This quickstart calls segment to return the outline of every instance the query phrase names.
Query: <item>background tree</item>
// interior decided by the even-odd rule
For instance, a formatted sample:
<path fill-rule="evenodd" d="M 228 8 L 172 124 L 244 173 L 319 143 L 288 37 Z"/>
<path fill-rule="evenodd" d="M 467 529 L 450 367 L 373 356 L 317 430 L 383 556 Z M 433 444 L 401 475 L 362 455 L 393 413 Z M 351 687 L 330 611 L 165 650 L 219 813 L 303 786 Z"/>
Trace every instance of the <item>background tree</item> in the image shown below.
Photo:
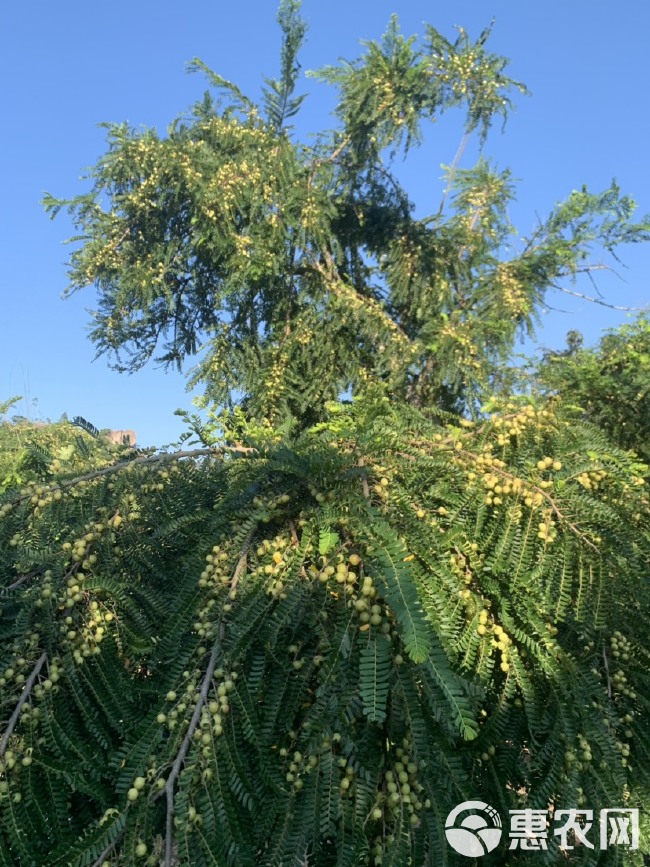
<path fill-rule="evenodd" d="M 584 417 L 602 429 L 622 448 L 635 450 L 647 462 L 650 458 L 650 323 L 646 315 L 642 315 L 633 322 L 609 331 L 595 348 L 582 348 L 581 342 L 569 346 L 567 352 L 547 352 L 537 374 L 538 380 L 552 393 L 558 393 L 567 401 L 582 407 Z"/>
<path fill-rule="evenodd" d="M 641 851 L 550 848 L 534 855 L 539 864 L 640 865 L 648 854 L 649 749 L 648 530 L 647 468 L 555 399 L 502 400 L 474 421 L 448 408 L 471 409 L 499 374 L 517 328 L 529 326 L 547 289 L 587 267 L 590 247 L 646 238 L 647 226 L 631 223 L 632 203 L 613 187 L 601 195 L 573 192 L 516 255 L 504 256 L 510 179 L 482 162 L 473 171 L 452 170 L 442 206 L 428 220 L 414 220 L 410 202 L 390 171 L 389 155 L 415 144 L 422 122 L 457 104 L 467 107 L 467 128 L 485 136 L 493 118 L 508 108 L 506 63 L 461 31 L 453 44 L 429 27 L 421 44 L 401 37 L 394 20 L 382 42 L 368 44 L 364 59 L 320 73 L 338 87 L 340 128 L 310 149 L 293 141 L 285 124 L 298 107 L 296 50 L 304 32 L 296 1 L 279 7 L 284 36 L 281 79 L 267 82 L 261 113 L 234 85 L 207 71 L 226 102 L 216 106 L 209 96 L 165 137 L 114 126 L 92 193 L 70 204 L 84 239 L 71 260 L 71 289 L 94 282 L 100 292 L 93 339 L 128 369 L 160 351 L 166 363 L 178 363 L 208 341 L 196 376 L 205 381 L 208 422 L 188 414 L 187 449 L 173 453 L 128 451 L 84 473 L 48 463 L 46 479 L 0 493 L 0 865 L 329 865 L 458 863 L 445 841 L 444 821 L 452 806 L 479 797 L 498 807 L 639 806 L 644 818 Z M 526 852 L 497 850 L 484 863 L 529 864 Z M 335 400 L 351 386 L 352 402 Z"/>

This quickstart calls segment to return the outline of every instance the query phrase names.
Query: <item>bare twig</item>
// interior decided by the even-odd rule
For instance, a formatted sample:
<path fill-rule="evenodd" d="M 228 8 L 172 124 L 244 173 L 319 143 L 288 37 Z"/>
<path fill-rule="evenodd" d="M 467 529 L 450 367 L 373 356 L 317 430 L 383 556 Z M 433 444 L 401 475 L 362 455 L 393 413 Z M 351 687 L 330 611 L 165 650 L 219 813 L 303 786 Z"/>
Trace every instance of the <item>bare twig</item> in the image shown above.
<path fill-rule="evenodd" d="M 631 312 L 643 310 L 648 308 L 615 305 L 604 301 L 604 300 L 578 292 L 556 284 L 552 284 L 553 288 L 559 291 L 574 297 L 594 303 L 607 308 L 620 311 Z"/>
<path fill-rule="evenodd" d="M 0 759 L 4 756 L 11 735 L 20 717 L 21 710 L 23 706 L 29 699 L 32 689 L 47 658 L 46 652 L 43 652 L 37 661 L 34 668 L 26 682 L 18 702 L 0 742 Z"/>
<path fill-rule="evenodd" d="M 442 215 L 446 202 L 446 200 L 453 184 L 458 166 L 468 143 L 470 135 L 469 133 L 465 132 L 462 138 L 449 172 L 448 177 L 448 181 L 445 189 L 443 195 L 439 210 L 437 215 Z"/>
<path fill-rule="evenodd" d="M 242 547 L 241 553 L 230 582 L 231 594 L 232 595 L 241 577 L 245 571 L 247 563 L 247 555 L 251 545 L 255 530 L 255 527 L 248 535 Z"/>
<path fill-rule="evenodd" d="M 35 570 L 19 578 L 14 582 L 6 587 L 1 589 L 6 590 L 11 590 L 15 589 L 20 586 L 25 582 L 29 580 L 39 574 L 39 570 Z"/>

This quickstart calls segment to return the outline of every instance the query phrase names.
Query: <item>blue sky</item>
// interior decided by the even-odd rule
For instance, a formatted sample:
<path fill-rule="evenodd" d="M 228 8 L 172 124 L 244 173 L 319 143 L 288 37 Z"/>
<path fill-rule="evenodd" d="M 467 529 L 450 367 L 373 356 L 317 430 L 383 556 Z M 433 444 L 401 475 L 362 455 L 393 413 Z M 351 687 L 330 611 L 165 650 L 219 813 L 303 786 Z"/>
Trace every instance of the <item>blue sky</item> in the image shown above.
<path fill-rule="evenodd" d="M 277 74 L 279 42 L 275 0 L 252 0 L 240 4 L 188 0 L 182 5 L 161 0 L 112 0 L 111 4 L 64 0 L 57 4 L 36 0 L 28 3 L 4 3 L 0 11 L 3 135 L 0 141 L 0 179 L 4 202 L 0 218 L 3 255 L 0 290 L 0 400 L 20 393 L 25 399 L 18 409 L 33 418 L 82 415 L 99 427 L 134 428 L 142 445 L 170 443 L 183 429 L 173 409 L 191 406 L 183 376 L 151 367 L 130 376 L 110 371 L 104 358 L 93 362 L 94 350 L 86 335 L 87 309 L 95 306 L 93 289 L 61 301 L 66 281 L 64 241 L 73 231 L 65 216 L 51 223 L 39 204 L 44 190 L 66 198 L 88 189 L 80 177 L 104 150 L 103 120 L 163 128 L 205 91 L 201 76 L 185 74 L 185 64 L 196 56 L 256 97 L 264 75 Z M 528 85 L 533 96 L 520 98 L 503 135 L 495 128 L 484 152 L 520 180 L 518 199 L 510 217 L 523 235 L 561 198 L 584 183 L 594 190 L 605 188 L 614 175 L 639 204 L 638 216 L 650 211 L 648 156 L 650 69 L 646 59 L 650 6 L 637 0 L 526 0 L 462 0 L 440 3 L 411 0 L 303 0 L 310 31 L 301 59 L 305 70 L 359 55 L 361 38 L 379 38 L 394 11 L 407 34 L 421 32 L 424 20 L 451 36 L 454 25 L 463 25 L 474 37 L 495 17 L 491 49 L 511 58 L 510 74 Z M 435 209 L 442 191 L 440 163 L 451 163 L 459 141 L 459 118 L 450 117 L 429 128 L 428 142 L 400 170 L 422 213 Z M 623 322 L 626 315 L 558 295 L 548 298 L 552 306 L 569 312 L 548 311 L 538 337 L 542 346 L 562 346 L 567 329 L 579 328 L 592 343 L 602 329 Z M 650 304 L 650 245 L 624 250 L 625 267 L 599 283 L 611 303 L 639 307 Z M 310 94 L 297 125 L 300 132 L 330 127 L 333 96 L 325 86 L 307 79 L 300 88 Z M 469 147 L 463 165 L 469 165 L 477 152 Z"/>

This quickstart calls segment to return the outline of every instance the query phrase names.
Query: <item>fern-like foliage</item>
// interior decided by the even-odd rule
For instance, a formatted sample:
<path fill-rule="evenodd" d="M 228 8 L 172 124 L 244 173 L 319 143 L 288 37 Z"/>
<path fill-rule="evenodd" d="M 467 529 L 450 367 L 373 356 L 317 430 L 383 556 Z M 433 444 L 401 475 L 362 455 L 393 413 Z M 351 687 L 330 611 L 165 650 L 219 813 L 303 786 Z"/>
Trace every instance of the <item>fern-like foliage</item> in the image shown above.
<path fill-rule="evenodd" d="M 649 553 L 647 469 L 558 406 L 512 403 L 477 425 L 433 422 L 412 407 L 393 405 L 372 389 L 351 404 L 332 404 L 327 420 L 284 442 L 257 429 L 254 448 L 215 442 L 197 453 L 144 455 L 81 475 L 4 492 L 0 509 L 1 608 L 0 624 L 0 863 L 28 865 L 281 865 L 301 860 L 318 865 L 456 863 L 444 837 L 444 821 L 453 805 L 479 797 L 499 808 L 629 805 L 648 808 L 650 730 L 647 713 L 650 649 L 646 640 L 650 598 L 643 580 Z M 539 863 L 641 864 L 634 852 L 560 852 L 553 840 Z M 644 836 L 639 859 L 650 851 Z"/>

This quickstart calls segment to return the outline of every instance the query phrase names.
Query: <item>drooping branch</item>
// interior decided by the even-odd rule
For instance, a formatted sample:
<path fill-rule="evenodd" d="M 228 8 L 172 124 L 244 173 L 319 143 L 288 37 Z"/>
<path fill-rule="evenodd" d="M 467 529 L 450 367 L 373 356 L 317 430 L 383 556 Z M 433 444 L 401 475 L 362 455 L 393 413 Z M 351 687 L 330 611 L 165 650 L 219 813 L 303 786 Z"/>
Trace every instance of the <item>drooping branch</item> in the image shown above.
<path fill-rule="evenodd" d="M 173 764 L 164 789 L 167 798 L 166 819 L 166 835 L 164 867 L 171 867 L 173 854 L 173 821 L 174 799 L 174 787 L 183 765 L 191 741 L 199 723 L 203 707 L 206 702 L 219 653 L 219 647 L 216 643 L 213 647 L 201 686 L 198 700 L 187 731 Z"/>
<path fill-rule="evenodd" d="M 206 456 L 222 456 L 227 453 L 232 454 L 249 454 L 259 452 L 254 448 L 237 444 L 232 446 L 225 446 L 173 452 L 142 456 L 129 461 L 125 461 L 95 470 L 74 478 L 62 481 L 43 489 L 43 494 L 46 494 L 72 487 L 83 482 L 93 480 L 102 476 L 123 471 L 134 466 L 152 465 L 169 461 Z M 10 502 L 15 505 L 31 497 L 31 492 L 18 497 Z"/>
<path fill-rule="evenodd" d="M 0 759 L 4 756 L 10 738 L 20 717 L 22 707 L 29 699 L 32 690 L 41 670 L 47 659 L 47 653 L 44 651 L 37 661 L 29 677 L 26 682 L 16 707 L 9 721 L 6 729 L 0 741 Z"/>
<path fill-rule="evenodd" d="M 223 624 L 222 624 L 219 642 L 214 644 L 210 657 L 201 685 L 198 701 L 192 716 L 186 733 L 175 759 L 163 790 L 167 798 L 166 821 L 166 837 L 164 867 L 171 867 L 173 854 L 173 824 L 174 790 L 176 781 L 180 773 L 192 739 L 200 721 L 202 709 L 206 703 L 220 650 L 220 646 L 223 639 Z M 241 553 L 231 579 L 231 593 L 235 588 L 246 567 L 247 557 L 254 531 L 251 531 L 242 547 Z"/>
<path fill-rule="evenodd" d="M 558 519 L 561 524 L 567 526 L 578 538 L 595 551 L 600 553 L 598 547 L 585 536 L 574 523 L 569 520 L 560 510 L 553 497 L 542 488 L 530 481 L 526 481 L 527 487 L 545 500 Z M 450 437 L 438 443 L 426 443 L 426 446 L 442 450 L 453 450 L 454 454 L 474 461 L 478 455 L 466 449 L 458 449 L 456 445 L 457 441 Z M 517 476 L 497 466 L 492 465 L 490 469 L 494 474 L 510 481 L 517 481 Z M 423 442 L 413 442 L 412 445 L 426 453 Z M 413 460 L 413 456 L 403 452 L 396 452 L 401 456 Z"/>

